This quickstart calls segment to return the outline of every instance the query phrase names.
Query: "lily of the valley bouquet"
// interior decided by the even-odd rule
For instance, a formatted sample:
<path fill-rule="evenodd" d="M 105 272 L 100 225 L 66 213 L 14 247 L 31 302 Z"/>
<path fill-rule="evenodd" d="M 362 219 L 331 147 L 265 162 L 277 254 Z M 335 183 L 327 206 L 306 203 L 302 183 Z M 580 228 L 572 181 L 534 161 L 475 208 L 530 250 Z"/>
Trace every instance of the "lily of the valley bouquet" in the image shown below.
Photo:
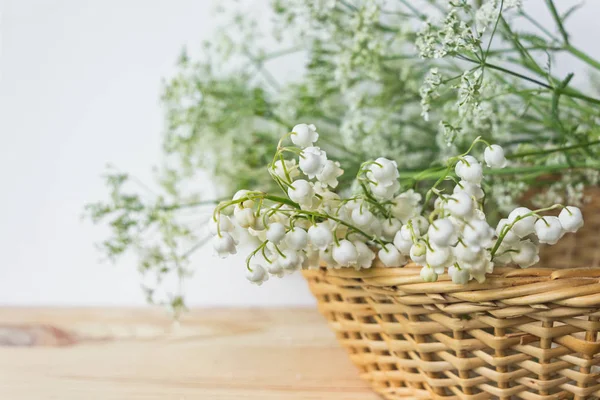
<path fill-rule="evenodd" d="M 422 267 L 420 275 L 424 281 L 433 282 L 446 273 L 455 284 L 464 284 L 473 279 L 481 283 L 499 265 L 515 264 L 523 268 L 537 264 L 540 244 L 556 244 L 566 232 L 576 232 L 584 223 L 579 207 L 556 204 L 534 210 L 519 206 L 493 225 L 485 213 L 486 193 L 482 187 L 487 175 L 497 173 L 508 165 L 503 147 L 476 138 L 466 152 L 447 159 L 445 165 L 407 174 L 399 172 L 396 161 L 382 157 L 363 162 L 357 174 L 353 191 L 344 198 L 334 191 L 343 172 L 339 162 L 329 159 L 325 151 L 315 145 L 319 137 L 315 125 L 299 124 L 280 140 L 272 161 L 266 169 L 281 190 L 278 194 L 247 190 L 238 191 L 231 200 L 222 202 L 216 207 L 211 223 L 214 250 L 223 258 L 236 253 L 240 238 L 256 237 L 257 247 L 247 256 L 247 280 L 260 285 L 272 276 L 281 277 L 301 269 L 325 267 L 330 268 L 370 268 L 376 258 L 386 267 L 399 267 L 412 262 Z M 415 190 L 421 181 L 437 178 L 422 194 Z M 483 147 L 483 159 L 473 156 L 479 147 Z M 250 235 L 239 235 L 243 229 Z"/>

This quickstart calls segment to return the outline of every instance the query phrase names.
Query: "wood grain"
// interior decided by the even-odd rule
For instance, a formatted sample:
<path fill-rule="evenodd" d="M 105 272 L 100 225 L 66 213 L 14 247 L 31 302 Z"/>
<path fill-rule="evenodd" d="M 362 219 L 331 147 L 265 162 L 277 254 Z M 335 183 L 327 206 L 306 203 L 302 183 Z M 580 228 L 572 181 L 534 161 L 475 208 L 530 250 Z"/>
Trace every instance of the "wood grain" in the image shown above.
<path fill-rule="evenodd" d="M 67 400 L 100 399 L 236 400 L 240 399 L 283 400 L 313 399 L 342 400 L 374 400 L 379 399 L 358 376 L 357 372 L 316 310 L 298 309 L 272 310 L 195 310 L 186 315 L 179 326 L 174 326 L 168 316 L 159 310 L 137 309 L 0 309 L 0 366 L 0 399 L 38 400 L 53 399 Z"/>

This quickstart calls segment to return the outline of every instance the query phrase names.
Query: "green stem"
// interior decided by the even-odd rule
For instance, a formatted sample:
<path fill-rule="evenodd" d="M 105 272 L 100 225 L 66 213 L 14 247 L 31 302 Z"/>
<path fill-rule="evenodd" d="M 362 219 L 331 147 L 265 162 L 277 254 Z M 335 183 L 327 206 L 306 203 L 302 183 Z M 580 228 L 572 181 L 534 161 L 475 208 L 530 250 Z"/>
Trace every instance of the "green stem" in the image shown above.
<path fill-rule="evenodd" d="M 600 99 L 593 98 L 572 90 L 568 88 L 557 88 L 535 79 L 511 70 L 507 69 L 503 67 L 485 62 L 481 62 L 461 55 L 459 58 L 473 63 L 479 64 L 488 68 L 500 71 L 538 85 L 547 89 L 573 98 L 577 98 L 594 104 L 600 104 Z"/>
<path fill-rule="evenodd" d="M 600 70 L 600 62 L 592 58 L 578 49 L 569 44 L 569 45 L 566 46 L 566 50 L 571 54 L 582 61 L 595 68 L 596 69 Z"/>
<path fill-rule="evenodd" d="M 553 0 L 546 0 L 546 3 L 556 23 L 563 38 L 564 43 L 569 46 L 569 39 L 568 34 L 565 28 L 556 8 Z"/>
<path fill-rule="evenodd" d="M 600 140 L 595 140 L 597 141 L 593 141 L 570 146 L 565 146 L 557 147 L 550 149 L 543 150 L 518 153 L 507 156 L 506 158 L 511 159 L 519 158 L 534 155 L 539 155 L 550 154 L 555 152 L 566 151 L 579 148 L 588 147 L 593 145 L 600 144 Z"/>

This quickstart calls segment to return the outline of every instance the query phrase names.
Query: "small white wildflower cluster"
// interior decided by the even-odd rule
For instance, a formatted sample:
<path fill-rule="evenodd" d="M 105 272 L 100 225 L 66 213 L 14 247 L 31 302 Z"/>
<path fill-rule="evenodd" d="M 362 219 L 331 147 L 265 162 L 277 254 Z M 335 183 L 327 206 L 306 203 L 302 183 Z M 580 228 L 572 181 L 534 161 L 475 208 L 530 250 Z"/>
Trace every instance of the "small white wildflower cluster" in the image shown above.
<path fill-rule="evenodd" d="M 441 58 L 449 54 L 464 51 L 475 51 L 481 37 L 472 30 L 466 22 L 461 20 L 459 13 L 459 8 L 451 6 L 450 10 L 441 24 L 433 21 L 426 21 L 422 29 L 418 32 L 415 44 L 421 57 L 426 58 Z"/>
<path fill-rule="evenodd" d="M 240 191 L 229 201 L 221 203 L 215 211 L 212 230 L 215 235 L 214 248 L 221 258 L 236 253 L 238 244 L 234 237 L 234 229 L 243 229 L 260 240 L 260 245 L 247 257 L 248 279 L 259 286 L 271 276 L 281 277 L 303 268 L 319 268 L 320 264 L 332 268 L 352 267 L 358 269 L 371 267 L 376 256 L 385 267 L 401 267 L 410 261 L 422 267 L 420 276 L 427 282 L 437 281 L 439 275 L 447 272 L 454 283 L 464 284 L 473 279 L 483 282 L 496 265 L 513 263 L 525 268 L 537 263 L 539 243 L 554 244 L 567 232 L 574 232 L 584 224 L 579 208 L 556 205 L 537 210 L 517 207 L 494 228 L 487 222 L 483 206 L 485 194 L 482 188 L 485 167 L 469 153 L 475 144 L 485 142 L 483 159 L 488 168 L 505 168 L 507 161 L 502 147 L 476 139 L 467 153 L 449 159 L 446 170 L 428 170 L 420 174 L 436 173 L 439 178 L 423 197 L 412 189 L 401 192 L 400 175 L 396 162 L 382 157 L 362 164 L 357 176 L 357 182 L 362 192 L 344 200 L 334 191 L 343 172 L 338 162 L 329 159 L 324 151 L 314 144 L 320 138 L 314 125 L 298 124 L 279 144 L 269 171 L 287 197 L 252 191 Z M 454 180 L 455 186 L 447 192 L 439 187 L 446 180 Z M 562 208 L 558 216 L 543 216 L 539 213 Z M 295 146 L 283 146 L 283 141 L 288 135 Z M 294 154 L 298 159 L 284 160 L 285 153 Z M 423 211 L 433 204 L 431 211 Z"/>

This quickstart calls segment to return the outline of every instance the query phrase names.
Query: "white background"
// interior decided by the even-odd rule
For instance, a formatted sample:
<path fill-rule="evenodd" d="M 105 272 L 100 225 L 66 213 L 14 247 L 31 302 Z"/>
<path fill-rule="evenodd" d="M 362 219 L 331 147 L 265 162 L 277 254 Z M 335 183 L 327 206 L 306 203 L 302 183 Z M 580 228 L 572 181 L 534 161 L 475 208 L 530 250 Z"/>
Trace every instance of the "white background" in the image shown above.
<path fill-rule="evenodd" d="M 93 243 L 102 238 L 107 231 L 80 220 L 84 203 L 104 197 L 106 192 L 99 176 L 109 162 L 142 178 L 150 179 L 150 168 L 159 159 L 163 115 L 158 101 L 161 78 L 169 74 L 183 45 L 195 48 L 214 31 L 211 1 L 191 0 L 59 0 L 5 0 L 0 7 L 0 304 L 93 305 L 144 305 L 133 260 L 125 260 L 118 265 L 102 263 Z M 187 285 L 191 305 L 252 305 L 273 306 L 314 304 L 301 276 L 270 281 L 258 289 L 244 280 L 242 256 L 222 261 L 212 257 L 211 248 L 205 248 L 195 259 L 200 273 Z M 568 25 L 575 44 L 598 56 L 600 0 L 588 0 L 588 4 L 571 19 Z M 585 84 L 585 73 L 579 64 L 566 61 L 555 71 L 562 75 L 574 71 L 579 84 Z M 526 6 L 544 23 L 549 22 L 542 0 L 525 0 Z M 273 72 L 278 78 L 296 74 L 298 69 L 279 64 Z M 256 11 L 267 10 L 267 0 L 246 0 Z M 565 7 L 576 2 L 561 0 L 559 5 Z"/>

